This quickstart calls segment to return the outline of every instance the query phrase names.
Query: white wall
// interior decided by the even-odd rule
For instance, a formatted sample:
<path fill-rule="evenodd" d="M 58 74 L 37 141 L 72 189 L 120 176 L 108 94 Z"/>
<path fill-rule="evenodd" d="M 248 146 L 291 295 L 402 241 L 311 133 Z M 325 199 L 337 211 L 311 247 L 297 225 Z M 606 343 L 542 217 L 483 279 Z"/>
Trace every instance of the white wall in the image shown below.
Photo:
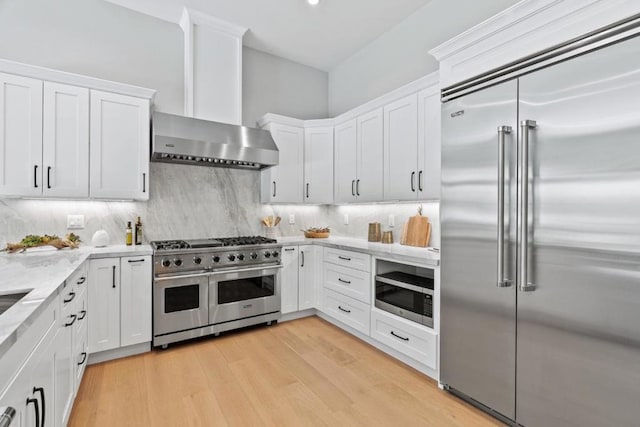
<path fill-rule="evenodd" d="M 432 72 L 437 70 L 437 62 L 427 52 L 434 47 L 494 15 L 500 11 L 518 2 L 518 0 L 433 0 L 418 11 L 343 62 L 329 72 L 329 116 L 335 116 Z"/>
<path fill-rule="evenodd" d="M 255 127 L 257 119 L 266 113 L 273 113 L 301 119 L 315 119 L 328 117 L 328 73 L 260 51 L 244 46 L 243 51 L 243 124 Z"/>
<path fill-rule="evenodd" d="M 0 8 L 0 57 L 6 59 L 149 88 L 157 89 L 156 106 L 158 110 L 176 113 L 183 113 L 183 79 L 182 30 L 176 25 L 146 16 L 100 0 L 1 0 Z"/>

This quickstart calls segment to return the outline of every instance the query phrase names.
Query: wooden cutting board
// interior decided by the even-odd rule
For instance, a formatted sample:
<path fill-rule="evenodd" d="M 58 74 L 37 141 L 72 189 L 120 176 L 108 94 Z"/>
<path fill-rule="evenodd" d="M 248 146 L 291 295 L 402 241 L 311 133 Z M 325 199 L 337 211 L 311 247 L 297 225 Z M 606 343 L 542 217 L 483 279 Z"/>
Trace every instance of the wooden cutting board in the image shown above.
<path fill-rule="evenodd" d="M 428 220 L 428 217 L 418 215 L 410 217 L 408 221 L 404 224 L 401 237 L 400 243 L 404 245 L 420 247 L 427 247 L 430 239 L 431 229 L 431 225 Z"/>

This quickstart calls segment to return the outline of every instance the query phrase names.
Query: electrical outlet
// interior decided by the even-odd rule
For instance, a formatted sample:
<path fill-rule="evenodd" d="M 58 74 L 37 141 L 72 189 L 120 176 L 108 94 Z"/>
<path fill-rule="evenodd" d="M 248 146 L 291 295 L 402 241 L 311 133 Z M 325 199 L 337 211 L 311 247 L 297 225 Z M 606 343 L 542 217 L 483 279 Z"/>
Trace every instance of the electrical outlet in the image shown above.
<path fill-rule="evenodd" d="M 295 214 L 290 214 L 289 217 L 289 224 L 295 224 Z"/>
<path fill-rule="evenodd" d="M 84 229 L 85 225 L 85 222 L 84 215 L 67 215 L 67 229 Z"/>
<path fill-rule="evenodd" d="M 395 227 L 395 215 L 391 214 L 388 217 L 388 226 L 391 227 Z"/>
<path fill-rule="evenodd" d="M 343 219 L 344 225 L 348 225 L 349 223 L 349 216 L 348 214 L 344 214 L 344 218 Z"/>

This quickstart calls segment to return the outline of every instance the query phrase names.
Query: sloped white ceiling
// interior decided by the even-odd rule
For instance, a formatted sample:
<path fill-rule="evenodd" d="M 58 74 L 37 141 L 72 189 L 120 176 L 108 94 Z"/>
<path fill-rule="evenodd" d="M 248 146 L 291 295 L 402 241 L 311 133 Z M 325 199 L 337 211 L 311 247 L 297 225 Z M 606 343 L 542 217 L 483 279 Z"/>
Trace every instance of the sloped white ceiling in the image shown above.
<path fill-rule="evenodd" d="M 343 61 L 426 4 L 432 0 L 321 0 L 319 5 L 311 6 L 304 0 L 105 0 L 169 21 L 178 22 L 184 6 L 249 29 L 244 39 L 244 44 L 249 47 L 266 52 L 326 71 Z"/>

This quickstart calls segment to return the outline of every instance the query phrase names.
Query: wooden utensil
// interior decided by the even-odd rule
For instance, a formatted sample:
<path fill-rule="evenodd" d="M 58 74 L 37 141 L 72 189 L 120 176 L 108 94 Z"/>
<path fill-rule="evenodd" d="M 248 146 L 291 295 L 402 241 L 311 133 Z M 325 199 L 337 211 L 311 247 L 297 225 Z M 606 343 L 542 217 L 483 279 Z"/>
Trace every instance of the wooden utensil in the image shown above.
<path fill-rule="evenodd" d="M 275 220 L 274 226 L 277 226 L 281 221 L 281 217 L 279 216 L 277 216 Z"/>

